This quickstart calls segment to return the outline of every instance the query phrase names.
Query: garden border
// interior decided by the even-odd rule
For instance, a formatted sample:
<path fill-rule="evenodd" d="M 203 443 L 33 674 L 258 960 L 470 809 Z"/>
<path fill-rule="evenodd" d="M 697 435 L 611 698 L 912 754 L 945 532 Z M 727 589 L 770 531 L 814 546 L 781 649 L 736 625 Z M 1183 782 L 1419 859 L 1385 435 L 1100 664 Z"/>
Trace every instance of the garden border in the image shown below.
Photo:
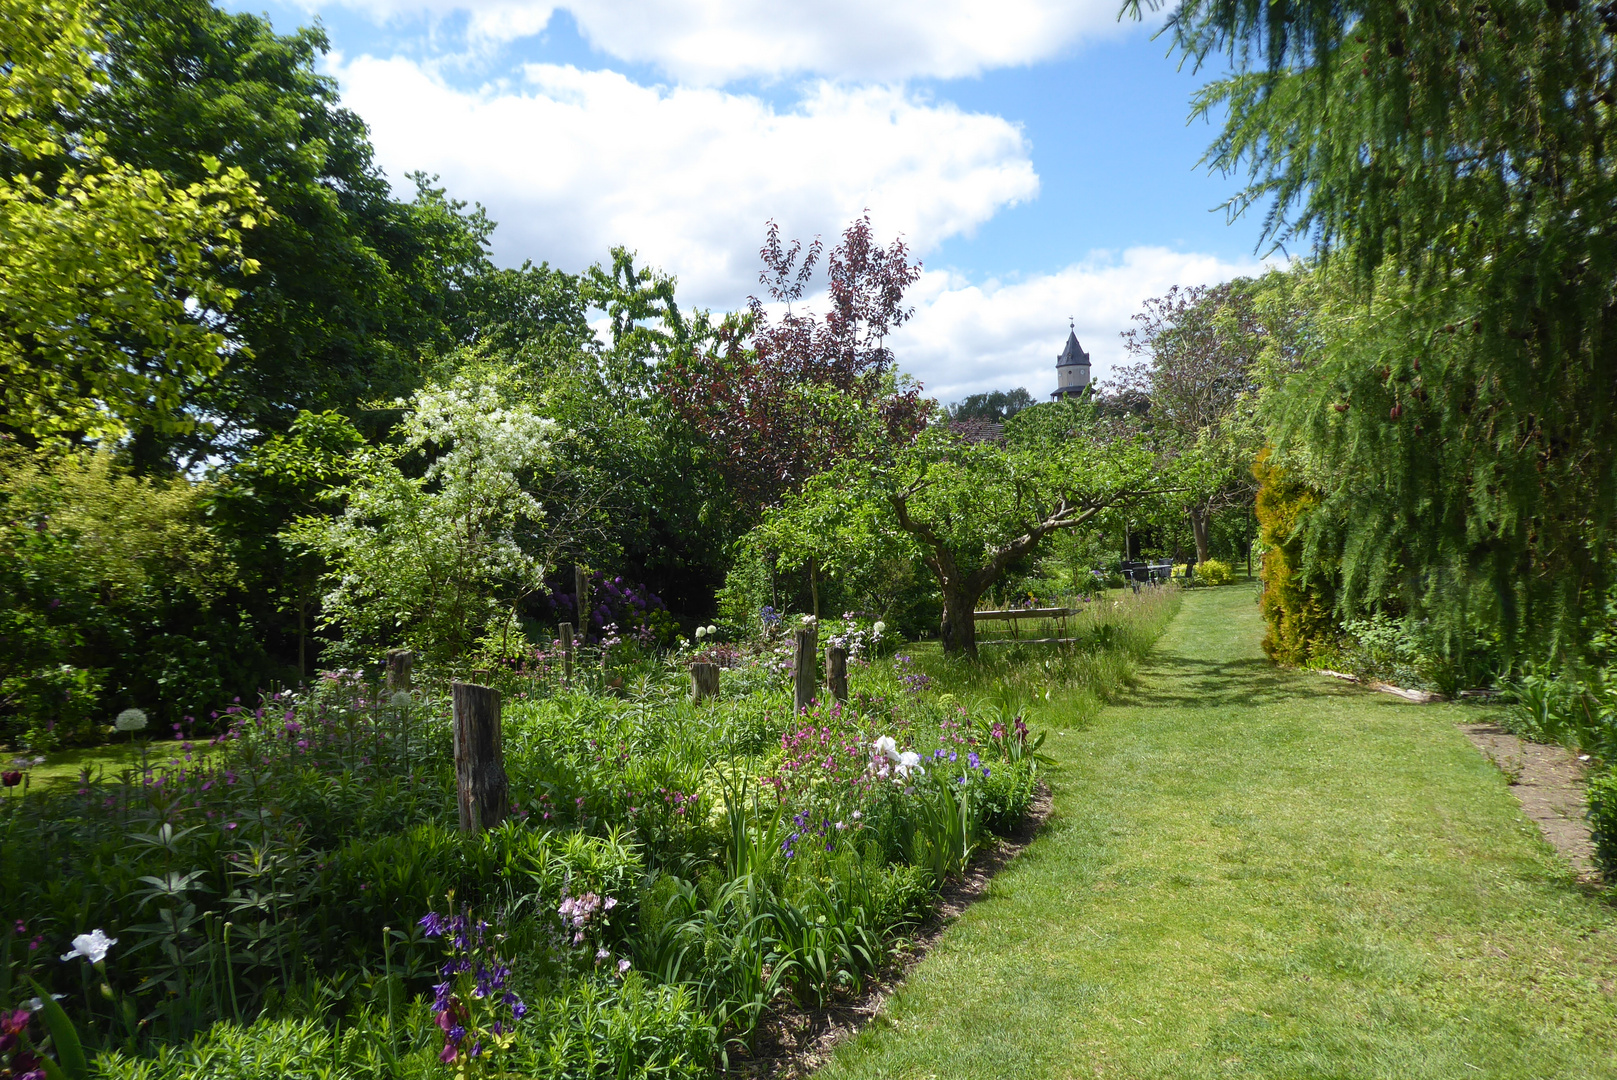
<path fill-rule="evenodd" d="M 771 1013 L 760 1027 L 759 1051 L 751 1057 L 732 1059 L 731 1074 L 761 1080 L 803 1080 L 824 1065 L 836 1047 L 858 1033 L 875 1018 L 911 971 L 921 963 L 954 921 L 972 905 L 985 897 L 992 879 L 1031 844 L 1043 830 L 1053 811 L 1053 795 L 1047 783 L 1040 781 L 1031 808 L 1013 832 L 979 848 L 962 875 L 949 881 L 939 893 L 937 904 L 894 959 L 870 977 L 863 993 L 856 999 L 814 1009 L 795 1007 Z"/>

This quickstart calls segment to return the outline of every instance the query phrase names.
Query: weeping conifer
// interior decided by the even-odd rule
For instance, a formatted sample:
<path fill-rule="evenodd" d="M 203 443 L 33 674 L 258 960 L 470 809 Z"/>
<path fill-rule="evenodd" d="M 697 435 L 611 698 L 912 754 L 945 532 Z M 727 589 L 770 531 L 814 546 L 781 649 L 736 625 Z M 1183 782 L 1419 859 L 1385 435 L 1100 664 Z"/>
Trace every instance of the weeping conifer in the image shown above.
<path fill-rule="evenodd" d="M 1290 381 L 1277 400 L 1274 433 L 1279 454 L 1307 464 L 1326 497 L 1313 520 L 1315 547 L 1341 553 L 1343 604 L 1362 607 L 1392 598 L 1460 626 L 1495 620 L 1520 653 L 1559 653 L 1576 639 L 1570 632 L 1612 586 L 1614 509 L 1617 505 L 1617 181 L 1610 152 L 1617 116 L 1614 76 L 1617 0 L 1598 6 L 1576 0 L 1401 0 L 1183 0 L 1167 24 L 1178 48 L 1193 63 L 1225 61 L 1236 73 L 1207 86 L 1195 104 L 1203 115 L 1227 108 L 1227 118 L 1206 159 L 1217 169 L 1245 171 L 1249 183 L 1228 209 L 1263 207 L 1268 238 L 1311 243 L 1322 271 L 1346 292 L 1316 364 Z"/>

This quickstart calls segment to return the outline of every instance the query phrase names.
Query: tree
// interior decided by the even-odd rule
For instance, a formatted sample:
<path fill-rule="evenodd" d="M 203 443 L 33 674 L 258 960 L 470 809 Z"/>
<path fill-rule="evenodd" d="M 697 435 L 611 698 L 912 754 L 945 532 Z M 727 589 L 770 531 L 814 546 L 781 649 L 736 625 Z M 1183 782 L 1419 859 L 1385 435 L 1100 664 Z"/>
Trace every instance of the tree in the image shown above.
<path fill-rule="evenodd" d="M 1169 20 L 1178 48 L 1195 63 L 1222 53 L 1237 70 L 1198 95 L 1199 115 L 1226 114 L 1208 158 L 1215 168 L 1245 170 L 1251 181 L 1229 207 L 1235 213 L 1267 202 L 1266 235 L 1313 242 L 1323 272 L 1345 292 L 1315 365 L 1276 397 L 1272 429 L 1278 463 L 1290 468 L 1295 454 L 1324 476 L 1325 499 L 1310 528 L 1342 529 L 1343 607 L 1378 603 L 1389 585 L 1409 604 L 1461 627 L 1470 619 L 1498 617 L 1521 650 L 1557 651 L 1574 644 L 1581 617 L 1603 598 L 1617 568 L 1612 549 L 1617 508 L 1617 191 L 1609 152 L 1617 133 L 1617 19 L 1609 6 L 1507 0 L 1479 5 L 1423 0 L 1395 4 L 1184 0 Z M 1477 595 L 1496 597 L 1492 613 L 1470 607 Z M 1394 564 L 1407 571 L 1398 583 L 1386 577 Z"/>
<path fill-rule="evenodd" d="M 778 320 L 758 297 L 749 298 L 749 313 L 718 326 L 709 345 L 680 356 L 660 372 L 659 388 L 678 413 L 712 445 L 718 465 L 748 517 L 755 516 L 858 447 L 863 430 L 843 405 L 850 400 L 870 408 L 895 439 L 905 439 L 925 423 L 930 407 L 914 384 L 893 376 L 893 358 L 884 341 L 913 311 L 901 305 L 904 292 L 920 275 L 901 240 L 879 247 L 867 215 L 851 224 L 826 262 L 830 306 L 823 320 L 793 308 L 804 299 L 823 248 L 817 239 L 805 251 L 797 241 L 783 248 L 777 226 L 771 221 L 761 255 L 764 267 L 759 276 L 772 302 L 786 306 Z"/>
<path fill-rule="evenodd" d="M 0 0 L 0 20 L 7 28 L 4 62 L 0 68 L 0 263 L 0 431 L 34 444 L 61 439 L 116 439 L 143 425 L 179 432 L 191 422 L 174 412 L 187 393 L 226 366 L 231 343 L 221 327 L 240 290 L 225 278 L 244 279 L 258 268 L 244 249 L 244 238 L 268 211 L 246 173 L 203 154 L 192 162 L 193 180 L 179 182 L 119 159 L 98 130 L 72 132 L 69 122 L 105 92 L 93 59 L 103 30 L 89 4 L 73 0 L 43 6 L 25 0 Z"/>
<path fill-rule="evenodd" d="M 488 294 L 477 282 L 491 272 L 485 245 L 494 225 L 477 207 L 469 211 L 425 176 L 414 176 L 415 196 L 399 201 L 375 161 L 364 121 L 341 105 L 335 81 L 315 70 L 329 43 L 318 27 L 278 35 L 263 16 L 223 11 L 207 0 L 105 0 L 108 18 L 100 29 L 95 72 L 100 90 L 69 118 L 76 136 L 97 132 L 115 158 L 159 175 L 179 189 L 208 179 L 202 162 L 215 159 L 256 183 L 270 212 L 242 240 L 244 263 L 215 266 L 211 283 L 236 295 L 214 328 L 230 342 L 219 369 L 187 383 L 167 414 L 185 422 L 142 426 L 127 451 L 138 469 L 147 471 L 204 459 L 233 458 L 273 432 L 285 432 L 300 411 L 342 410 L 374 439 L 385 432 L 360 403 L 409 394 L 422 383 L 421 360 L 473 337 L 473 303 Z"/>
<path fill-rule="evenodd" d="M 1002 423 L 1022 409 L 1034 404 L 1034 400 L 1026 389 L 1020 387 L 1010 391 L 994 391 L 970 395 L 961 401 L 949 406 L 946 412 L 950 421 L 983 420 Z"/>
<path fill-rule="evenodd" d="M 554 563 L 555 537 L 542 530 L 547 512 L 536 491 L 542 472 L 551 466 L 555 422 L 522 405 L 507 405 L 492 388 L 463 385 L 418 391 L 397 428 L 401 446 L 367 450 L 357 478 L 344 489 L 348 508 L 338 517 L 300 516 L 285 539 L 322 557 L 329 567 L 322 625 L 342 629 L 349 652 L 402 640 L 427 655 L 452 660 L 464 655 L 490 629 L 509 634 L 516 604 L 543 586 L 545 573 Z M 413 451 L 429 458 L 423 474 L 414 477 L 399 466 L 399 458 Z"/>
<path fill-rule="evenodd" d="M 1150 402 L 1147 423 L 1181 454 L 1201 457 L 1201 482 L 1185 502 L 1199 563 L 1209 560 L 1209 520 L 1223 507 L 1251 500 L 1253 489 L 1250 467 L 1259 442 L 1250 413 L 1256 399 L 1254 369 L 1261 347 L 1262 328 L 1251 297 L 1252 281 L 1241 280 L 1213 287 L 1172 288 L 1164 297 L 1148 299 L 1123 338 L 1127 352 L 1146 361 L 1121 370 L 1117 379 L 1120 394 L 1137 393 Z"/>
<path fill-rule="evenodd" d="M 1160 458 L 1140 438 L 1110 439 L 1092 434 L 1092 410 L 1070 402 L 1025 411 L 1013 420 L 1006 447 L 958 440 L 943 429 L 929 428 L 906 443 L 847 460 L 813 479 L 766 518 L 751 542 L 777 551 L 789 566 L 814 557 L 830 572 L 874 552 L 904 550 L 927 566 L 943 595 L 940 638 L 946 654 L 976 656 L 974 611 L 978 600 L 1013 564 L 1036 553 L 1049 535 L 1085 524 L 1105 510 L 1157 495 L 1170 486 L 1160 475 Z M 1038 423 L 1018 424 L 1022 417 L 1042 413 Z M 865 431 L 880 433 L 879 423 L 868 423 Z"/>

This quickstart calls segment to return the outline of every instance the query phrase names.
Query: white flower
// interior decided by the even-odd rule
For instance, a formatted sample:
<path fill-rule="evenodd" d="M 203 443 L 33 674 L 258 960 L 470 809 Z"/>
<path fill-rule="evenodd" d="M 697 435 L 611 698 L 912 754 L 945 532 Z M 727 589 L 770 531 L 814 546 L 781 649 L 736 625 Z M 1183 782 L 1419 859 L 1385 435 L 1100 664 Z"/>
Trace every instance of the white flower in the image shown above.
<path fill-rule="evenodd" d="M 895 780 L 909 777 L 911 774 L 918 775 L 924 775 L 925 770 L 920 765 L 920 755 L 913 751 L 905 751 L 900 756 L 897 768 L 895 770 Z"/>
<path fill-rule="evenodd" d="M 873 749 L 887 757 L 891 761 L 898 764 L 901 760 L 901 756 L 892 737 L 888 736 L 882 736 L 876 740 Z"/>
<path fill-rule="evenodd" d="M 705 628 L 708 636 L 715 636 L 718 632 L 716 625 L 710 625 Z"/>
<path fill-rule="evenodd" d="M 41 998 L 36 996 L 30 999 L 25 1003 L 24 1008 L 31 1013 L 37 1012 L 45 1007 L 45 1003 Z M 51 999 L 57 1001 L 64 999 L 65 994 L 52 994 Z"/>
<path fill-rule="evenodd" d="M 878 621 L 873 624 L 872 631 L 875 637 L 880 637 L 885 633 L 886 627 L 884 621 Z"/>
<path fill-rule="evenodd" d="M 702 640 L 706 636 L 708 632 L 707 628 L 703 626 L 696 627 L 695 636 L 698 641 Z"/>
<path fill-rule="evenodd" d="M 814 626 L 817 621 L 816 617 L 810 614 L 806 614 L 801 617 L 801 620 L 804 626 L 809 627 Z"/>
<path fill-rule="evenodd" d="M 62 961 L 66 962 L 78 957 L 83 957 L 95 965 L 103 962 L 110 947 L 117 943 L 117 939 L 108 938 L 99 927 L 88 934 L 80 934 L 72 940 L 72 950 L 61 957 Z"/>
<path fill-rule="evenodd" d="M 124 710 L 117 715 L 114 725 L 115 729 L 122 732 L 131 732 L 143 730 L 148 726 L 148 718 L 146 713 L 138 708 L 130 708 Z"/>
<path fill-rule="evenodd" d="M 404 708 L 412 705 L 412 699 L 411 694 L 407 691 L 401 690 L 394 693 L 391 699 L 392 705 L 397 708 Z"/>

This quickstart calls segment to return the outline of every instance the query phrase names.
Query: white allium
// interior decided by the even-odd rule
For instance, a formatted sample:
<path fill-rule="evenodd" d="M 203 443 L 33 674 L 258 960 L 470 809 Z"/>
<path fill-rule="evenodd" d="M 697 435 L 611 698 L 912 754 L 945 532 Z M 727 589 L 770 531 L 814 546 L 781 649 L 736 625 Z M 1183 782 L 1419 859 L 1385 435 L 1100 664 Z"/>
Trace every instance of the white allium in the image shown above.
<path fill-rule="evenodd" d="M 146 713 L 138 708 L 128 708 L 119 713 L 115 719 L 114 726 L 116 730 L 124 732 L 132 732 L 144 730 L 148 725 L 148 718 Z"/>
<path fill-rule="evenodd" d="M 88 934 L 81 934 L 72 939 L 72 949 L 61 957 L 64 962 L 80 957 L 89 960 L 93 965 L 103 962 L 111 946 L 117 943 L 117 939 L 109 938 L 99 927 Z"/>
<path fill-rule="evenodd" d="M 700 626 L 695 629 L 695 636 L 698 641 L 702 640 L 707 635 L 708 631 L 706 627 Z"/>
<path fill-rule="evenodd" d="M 400 690 L 393 694 L 391 700 L 392 705 L 397 708 L 405 708 L 411 705 L 413 700 L 408 691 Z"/>
<path fill-rule="evenodd" d="M 716 636 L 718 632 L 716 625 L 710 625 L 705 628 L 708 637 Z"/>
<path fill-rule="evenodd" d="M 873 626 L 872 629 L 873 634 L 878 637 L 884 634 L 886 629 L 886 624 L 882 621 L 876 621 Z"/>

